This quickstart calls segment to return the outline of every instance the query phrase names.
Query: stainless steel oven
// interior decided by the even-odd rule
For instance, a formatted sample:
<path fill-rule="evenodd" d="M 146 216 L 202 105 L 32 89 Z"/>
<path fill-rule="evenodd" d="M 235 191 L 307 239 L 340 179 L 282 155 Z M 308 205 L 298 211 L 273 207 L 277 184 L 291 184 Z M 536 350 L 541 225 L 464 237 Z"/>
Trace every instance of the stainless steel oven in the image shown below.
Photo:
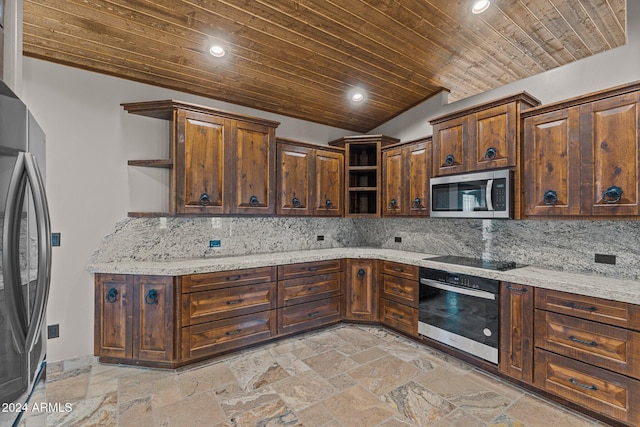
<path fill-rule="evenodd" d="M 499 281 L 434 269 L 421 267 L 420 272 L 419 297 L 419 315 L 418 332 L 422 335 L 456 348 L 493 363 L 498 364 L 499 326 Z"/>
<path fill-rule="evenodd" d="M 431 192 L 431 217 L 478 218 L 512 218 L 511 180 L 512 172 L 506 169 L 492 171 L 431 178 L 430 182 Z"/>

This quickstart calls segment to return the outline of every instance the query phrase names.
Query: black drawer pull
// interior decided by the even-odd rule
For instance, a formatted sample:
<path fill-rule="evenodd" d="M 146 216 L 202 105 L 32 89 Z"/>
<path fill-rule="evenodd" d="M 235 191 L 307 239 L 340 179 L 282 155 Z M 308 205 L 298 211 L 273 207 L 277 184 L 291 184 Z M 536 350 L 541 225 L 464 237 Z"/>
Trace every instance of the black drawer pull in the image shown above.
<path fill-rule="evenodd" d="M 210 203 L 210 196 L 206 193 L 202 193 L 199 199 L 199 202 L 201 206 L 208 206 Z"/>
<path fill-rule="evenodd" d="M 326 199 L 325 204 L 326 208 L 329 209 L 334 209 L 335 206 L 334 205 L 330 199 Z"/>
<path fill-rule="evenodd" d="M 315 271 L 319 270 L 319 267 L 317 266 L 311 266 L 313 267 L 308 267 L 307 270 L 310 271 Z"/>
<path fill-rule="evenodd" d="M 508 291 L 509 290 L 515 292 L 519 292 L 526 293 L 527 291 L 527 289 L 525 288 L 518 288 L 512 287 L 509 283 L 507 286 Z"/>
<path fill-rule="evenodd" d="M 392 313 L 391 315 L 393 318 L 400 319 L 400 320 L 404 319 L 404 316 L 401 315 L 396 313 Z"/>
<path fill-rule="evenodd" d="M 445 158 L 445 165 L 447 166 L 451 166 L 453 165 L 455 161 L 455 157 L 451 154 L 448 154 Z"/>
<path fill-rule="evenodd" d="M 308 317 L 312 318 L 316 317 L 320 315 L 320 312 L 316 311 L 311 313 L 310 314 L 309 312 Z"/>
<path fill-rule="evenodd" d="M 226 336 L 230 336 L 239 334 L 242 330 L 240 329 L 236 329 L 236 330 L 224 332 Z"/>
<path fill-rule="evenodd" d="M 574 336 L 569 336 L 568 339 L 574 342 L 588 346 L 592 347 L 596 347 L 598 345 L 597 342 L 593 341 L 590 342 L 579 339 Z"/>
<path fill-rule="evenodd" d="M 259 201 L 257 197 L 255 195 L 251 195 L 249 199 L 249 202 L 251 206 L 255 207 L 259 205 Z"/>
<path fill-rule="evenodd" d="M 110 288 L 107 293 L 106 297 L 106 301 L 109 303 L 115 303 L 117 299 L 118 292 L 117 289 L 113 288 Z"/>
<path fill-rule="evenodd" d="M 414 199 L 413 204 L 413 208 L 418 209 L 420 209 L 422 206 L 421 202 L 421 198 L 418 197 Z"/>
<path fill-rule="evenodd" d="M 390 289 L 391 291 L 404 294 L 407 292 L 401 288 L 395 287 L 394 287 Z"/>
<path fill-rule="evenodd" d="M 389 208 L 392 209 L 397 209 L 398 207 L 397 202 L 395 198 L 392 198 L 389 204 Z"/>
<path fill-rule="evenodd" d="M 404 272 L 404 269 L 397 267 L 395 267 L 391 269 L 394 271 L 399 272 Z"/>
<path fill-rule="evenodd" d="M 587 385 L 579 382 L 573 378 L 570 378 L 569 381 L 573 384 L 582 388 L 583 388 L 594 391 L 598 391 L 598 388 L 594 385 Z"/>
<path fill-rule="evenodd" d="M 320 286 L 312 286 L 307 288 L 307 291 L 316 291 L 320 289 Z"/>
<path fill-rule="evenodd" d="M 543 198 L 543 203 L 546 205 L 554 205 L 558 202 L 558 198 L 557 193 L 555 190 L 548 190 L 544 193 Z"/>
<path fill-rule="evenodd" d="M 242 303 L 245 300 L 241 299 L 236 299 L 238 300 L 231 300 L 226 302 L 227 305 L 234 305 Z"/>
<path fill-rule="evenodd" d="M 301 207 L 301 205 L 300 200 L 296 197 L 295 196 L 292 200 L 292 203 L 293 207 L 297 208 Z"/>
<path fill-rule="evenodd" d="M 145 297 L 145 303 L 151 305 L 157 305 L 158 303 L 158 293 L 155 289 L 150 289 Z"/>
<path fill-rule="evenodd" d="M 227 281 L 236 281 L 240 279 L 242 277 L 239 275 L 235 275 L 233 276 L 229 276 L 224 279 Z"/>
<path fill-rule="evenodd" d="M 361 279 L 365 277 L 365 273 L 366 273 L 364 269 L 360 268 L 357 272 L 357 276 L 360 280 Z"/>
<path fill-rule="evenodd" d="M 485 159 L 489 160 L 493 160 L 496 158 L 497 154 L 497 149 L 493 147 L 488 147 L 485 153 Z"/>
<path fill-rule="evenodd" d="M 593 312 L 597 311 L 597 307 L 593 306 L 587 306 L 579 305 L 573 302 L 569 302 L 567 305 L 569 308 L 586 311 Z"/>

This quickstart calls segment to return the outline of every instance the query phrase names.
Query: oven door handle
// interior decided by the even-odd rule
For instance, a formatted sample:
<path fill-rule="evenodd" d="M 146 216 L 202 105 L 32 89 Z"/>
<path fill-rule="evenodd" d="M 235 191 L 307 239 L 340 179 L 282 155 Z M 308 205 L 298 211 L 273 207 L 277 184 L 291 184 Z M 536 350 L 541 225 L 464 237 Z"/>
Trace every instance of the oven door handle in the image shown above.
<path fill-rule="evenodd" d="M 496 294 L 489 292 L 467 288 L 463 288 L 454 286 L 447 285 L 440 282 L 422 278 L 420 280 L 420 284 L 437 288 L 443 290 L 452 292 L 490 300 L 496 300 Z"/>

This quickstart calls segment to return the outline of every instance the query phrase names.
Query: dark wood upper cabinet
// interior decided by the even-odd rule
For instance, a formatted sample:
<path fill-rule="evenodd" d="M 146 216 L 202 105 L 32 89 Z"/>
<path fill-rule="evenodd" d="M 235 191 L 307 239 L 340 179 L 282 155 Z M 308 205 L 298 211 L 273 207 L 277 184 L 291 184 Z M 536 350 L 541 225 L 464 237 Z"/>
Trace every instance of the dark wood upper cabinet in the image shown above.
<path fill-rule="evenodd" d="M 194 215 L 237 214 L 266 215 L 275 213 L 275 162 L 275 129 L 280 123 L 258 118 L 226 112 L 213 108 L 171 100 L 121 104 L 130 113 L 171 121 L 170 159 L 138 160 L 129 161 L 129 165 L 168 168 L 170 172 L 170 183 L 169 212 L 164 214 L 190 214 Z M 133 216 L 154 214 L 129 213 Z"/>
<path fill-rule="evenodd" d="M 429 212 L 429 184 L 431 165 L 431 137 L 422 139 L 382 149 L 382 164 L 383 168 L 382 175 L 383 189 L 382 216 L 427 216 Z"/>
<path fill-rule="evenodd" d="M 576 215 L 580 213 L 580 177 L 579 124 L 579 108 L 573 107 L 525 118 L 524 123 L 524 171 L 525 215 L 533 216 L 538 215 Z"/>
<path fill-rule="evenodd" d="M 381 135 L 361 135 L 345 137 L 329 142 L 331 146 L 343 147 L 345 151 L 345 179 L 346 183 L 344 191 L 345 197 L 345 216 L 352 217 L 380 217 L 382 208 L 382 172 L 383 168 L 382 163 L 381 148 L 401 142 L 397 139 Z"/>
<path fill-rule="evenodd" d="M 490 169 L 516 167 L 519 159 L 517 153 L 520 148 L 520 134 L 519 115 L 521 111 L 541 104 L 538 100 L 525 92 L 517 94 L 448 114 L 431 120 L 433 127 L 433 176 L 438 176 Z"/>
<path fill-rule="evenodd" d="M 281 215 L 300 215 L 339 216 L 343 215 L 344 155 L 342 149 L 331 147 L 325 147 L 284 139 L 277 139 L 277 213 Z"/>
<path fill-rule="evenodd" d="M 565 101 L 528 110 L 522 116 L 524 120 L 524 148 L 525 166 L 524 175 L 526 208 L 524 213 L 528 216 L 637 216 L 640 212 L 639 194 L 640 190 L 639 172 L 640 158 L 640 84 L 636 83 L 597 92 Z"/>

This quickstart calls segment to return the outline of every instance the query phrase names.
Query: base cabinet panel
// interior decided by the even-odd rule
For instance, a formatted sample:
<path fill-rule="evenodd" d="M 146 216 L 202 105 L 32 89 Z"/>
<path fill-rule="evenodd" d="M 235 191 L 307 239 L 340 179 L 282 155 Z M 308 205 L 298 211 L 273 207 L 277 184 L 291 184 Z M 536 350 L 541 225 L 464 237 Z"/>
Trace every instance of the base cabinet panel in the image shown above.
<path fill-rule="evenodd" d="M 418 312 L 417 308 L 413 308 L 403 304 L 381 298 L 380 301 L 380 321 L 382 324 L 401 331 L 417 338 L 418 332 Z"/>
<path fill-rule="evenodd" d="M 640 381 L 539 349 L 535 349 L 535 363 L 534 384 L 544 390 L 594 411 L 632 425 L 640 425 L 640 398 Z"/>
<path fill-rule="evenodd" d="M 345 317 L 350 320 L 378 321 L 378 304 L 379 290 L 377 284 L 377 262 L 373 260 L 352 259 L 348 259 L 347 262 L 345 298 L 346 300 L 346 312 Z"/>
<path fill-rule="evenodd" d="M 101 274 L 96 276 L 95 285 L 95 312 L 94 335 L 94 355 L 118 358 L 132 358 L 132 335 L 129 329 L 132 322 L 133 308 L 133 295 L 132 282 L 124 275 Z"/>
<path fill-rule="evenodd" d="M 499 368 L 502 373 L 530 384 L 533 378 L 534 317 L 534 287 L 503 282 L 500 291 L 500 341 Z"/>
<path fill-rule="evenodd" d="M 171 361 L 175 359 L 174 342 L 175 327 L 174 284 L 174 278 L 161 276 L 134 276 L 134 304 L 137 309 L 133 311 L 133 358 L 148 361 Z"/>
<path fill-rule="evenodd" d="M 270 339 L 276 336 L 277 331 L 276 324 L 276 310 L 269 310 L 263 312 L 242 316 L 235 317 L 223 320 L 182 328 L 182 357 L 183 361 L 202 358 Z"/>
<path fill-rule="evenodd" d="M 279 333 L 280 335 L 298 332 L 324 325 L 340 321 L 342 317 L 342 297 L 334 297 L 326 299 L 278 309 L 278 317 Z"/>

